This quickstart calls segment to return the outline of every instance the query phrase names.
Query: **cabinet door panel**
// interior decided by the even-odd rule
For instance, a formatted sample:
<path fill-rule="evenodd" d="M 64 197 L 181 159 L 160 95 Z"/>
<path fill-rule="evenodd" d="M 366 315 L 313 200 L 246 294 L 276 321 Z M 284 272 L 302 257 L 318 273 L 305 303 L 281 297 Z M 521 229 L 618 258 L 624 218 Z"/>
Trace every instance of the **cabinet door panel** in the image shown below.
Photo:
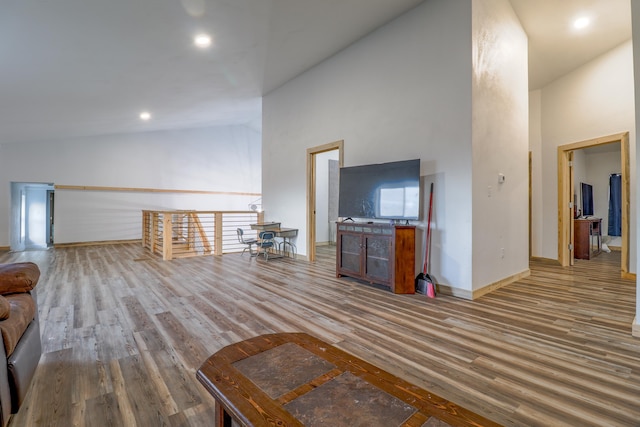
<path fill-rule="evenodd" d="M 390 284 L 392 268 L 392 262 L 390 262 L 391 248 L 391 239 L 387 237 L 383 237 L 370 235 L 365 235 L 365 276 L 368 280 L 380 282 L 383 284 Z"/>
<path fill-rule="evenodd" d="M 356 235 L 345 233 L 340 235 L 340 242 L 341 250 L 339 254 L 338 264 L 339 272 L 345 274 L 350 273 L 361 274 L 361 235 Z"/>

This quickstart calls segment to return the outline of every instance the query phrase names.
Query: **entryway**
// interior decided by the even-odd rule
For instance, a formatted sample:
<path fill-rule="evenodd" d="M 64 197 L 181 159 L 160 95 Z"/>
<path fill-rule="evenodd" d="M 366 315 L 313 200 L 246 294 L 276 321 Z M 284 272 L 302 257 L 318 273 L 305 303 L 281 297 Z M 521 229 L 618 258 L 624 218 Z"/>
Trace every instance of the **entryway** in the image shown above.
<path fill-rule="evenodd" d="M 316 251 L 317 231 L 316 227 L 318 219 L 317 218 L 317 177 L 318 167 L 316 162 L 319 155 L 333 151 L 337 151 L 338 168 L 343 167 L 343 149 L 344 143 L 343 140 L 307 149 L 307 259 L 311 262 L 315 261 L 316 257 Z"/>
<path fill-rule="evenodd" d="M 53 245 L 54 225 L 54 185 L 50 183 L 11 182 L 11 213 L 10 250 L 19 251 L 39 249 L 47 249 Z"/>
<path fill-rule="evenodd" d="M 558 146 L 558 207 L 558 228 L 559 232 L 558 245 L 558 258 L 561 265 L 566 266 L 573 265 L 574 258 L 573 247 L 574 208 L 574 195 L 573 157 L 574 151 L 592 147 L 602 147 L 609 144 L 620 143 L 620 170 L 622 182 L 621 195 L 622 200 L 621 231 L 621 254 L 620 265 L 622 278 L 629 276 L 629 202 L 630 198 L 629 171 L 629 134 L 626 132 L 566 145 Z"/>

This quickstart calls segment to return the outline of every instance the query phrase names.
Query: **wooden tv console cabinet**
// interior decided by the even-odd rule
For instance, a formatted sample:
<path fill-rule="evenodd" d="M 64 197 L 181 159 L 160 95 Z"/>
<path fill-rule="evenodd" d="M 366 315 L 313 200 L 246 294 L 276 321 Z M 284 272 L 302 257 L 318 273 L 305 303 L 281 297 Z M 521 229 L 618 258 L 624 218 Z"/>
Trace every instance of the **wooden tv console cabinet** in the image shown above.
<path fill-rule="evenodd" d="M 336 243 L 336 277 L 347 276 L 382 285 L 389 287 L 392 292 L 403 294 L 415 293 L 415 226 L 377 223 L 338 222 L 337 226 Z"/>

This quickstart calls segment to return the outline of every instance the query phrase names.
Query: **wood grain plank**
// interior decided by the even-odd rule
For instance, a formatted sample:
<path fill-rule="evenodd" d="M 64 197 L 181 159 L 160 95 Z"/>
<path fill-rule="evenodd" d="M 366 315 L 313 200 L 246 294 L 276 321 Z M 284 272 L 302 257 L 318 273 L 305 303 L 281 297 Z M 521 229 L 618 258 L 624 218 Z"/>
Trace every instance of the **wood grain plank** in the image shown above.
<path fill-rule="evenodd" d="M 119 427 L 125 425 L 121 414 L 119 408 L 117 399 L 114 393 L 106 393 L 95 397 L 87 399 L 84 423 L 85 427 Z"/>
<path fill-rule="evenodd" d="M 0 254 L 0 263 L 30 261 L 38 263 L 42 273 L 37 289 L 44 353 L 25 404 L 10 422 L 12 426 L 87 425 L 163 425 L 208 426 L 215 413 L 213 400 L 195 378 L 195 372 L 207 357 L 228 344 L 271 332 L 307 332 L 402 378 L 502 424 L 516 426 L 638 425 L 640 384 L 640 341 L 630 335 L 635 308 L 635 281 L 620 278 L 620 253 L 602 254 L 589 261 L 577 261 L 573 267 L 562 267 L 541 260 L 531 262 L 531 275 L 473 301 L 442 295 L 430 300 L 421 295 L 397 295 L 351 279 L 336 279 L 334 246 L 319 246 L 317 263 L 288 259 L 261 260 L 237 254 L 163 261 L 134 243 Z"/>
<path fill-rule="evenodd" d="M 147 426 L 159 426 L 168 425 L 169 408 L 164 405 L 145 366 L 140 356 L 129 356 L 131 357 L 122 358 L 118 361 L 122 375 L 126 383 L 126 397 L 129 402 L 135 421 L 136 425 Z"/>

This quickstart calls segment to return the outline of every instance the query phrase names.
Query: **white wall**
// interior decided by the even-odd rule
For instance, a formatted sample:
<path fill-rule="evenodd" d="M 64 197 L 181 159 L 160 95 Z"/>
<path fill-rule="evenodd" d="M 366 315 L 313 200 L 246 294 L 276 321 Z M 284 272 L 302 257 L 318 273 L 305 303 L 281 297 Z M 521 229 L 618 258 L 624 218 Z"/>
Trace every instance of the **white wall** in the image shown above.
<path fill-rule="evenodd" d="M 575 150 L 573 154 L 573 187 L 574 195 L 576 195 L 576 203 L 575 209 L 580 209 L 582 215 L 583 213 L 581 208 L 582 204 L 581 187 L 581 182 L 590 183 L 588 172 L 587 157 L 585 150 Z"/>
<path fill-rule="evenodd" d="M 633 92 L 636 105 L 640 106 L 640 0 L 631 0 L 632 23 L 633 35 L 633 57 L 634 77 L 635 87 Z M 634 320 L 633 330 L 634 336 L 640 336 L 640 282 L 637 278 L 636 289 L 636 316 Z M 636 255 L 633 259 L 640 256 L 640 243 L 637 239 L 630 242 L 631 247 L 636 249 Z M 636 147 L 638 144 L 637 138 L 639 134 L 631 134 L 630 143 L 631 147 Z M 637 200 L 640 195 L 640 186 L 636 185 L 631 198 Z M 636 108 L 634 116 L 636 123 L 640 123 L 640 108 Z M 639 217 L 635 213 L 631 217 L 632 226 L 637 225 Z M 635 158 L 637 164 L 640 153 L 637 149 L 631 159 L 632 162 Z M 635 177 L 631 184 L 636 184 Z"/>
<path fill-rule="evenodd" d="M 10 182 L 49 182 L 59 185 L 65 185 L 240 192 L 261 193 L 261 143 L 259 133 L 247 127 L 238 126 L 195 129 L 93 137 L 75 140 L 24 144 L 7 144 L 0 147 L 0 180 L 5 183 L 0 189 L 0 246 L 9 246 Z M 54 241 L 60 243 L 141 238 L 141 209 L 178 209 L 247 210 L 247 203 L 256 196 L 228 196 L 195 194 L 56 190 Z"/>
<path fill-rule="evenodd" d="M 528 272 L 528 195 L 529 191 L 528 162 L 528 79 L 527 38 L 508 0 L 484 0 L 473 2 L 473 197 L 473 286 L 474 290 L 509 277 Z M 505 176 L 505 183 L 499 183 L 499 173 Z"/>
<path fill-rule="evenodd" d="M 557 147 L 563 145 L 627 131 L 630 132 L 630 171 L 631 194 L 636 194 L 636 151 L 635 114 L 632 45 L 630 41 L 625 43 L 542 89 L 541 93 L 542 163 L 542 188 L 543 246 L 532 255 L 553 259 L 558 259 L 557 246 L 558 242 L 557 191 L 558 182 L 557 159 Z M 637 266 L 637 225 L 635 220 L 630 222 L 630 272 L 636 272 Z M 636 218 L 637 206 L 636 197 L 632 197 L 630 203 L 630 218 Z"/>
<path fill-rule="evenodd" d="M 541 111 L 541 91 L 538 90 L 529 92 L 529 148 L 531 155 L 531 255 L 542 253 L 544 225 L 542 211 L 543 206 L 542 161 Z"/>
<path fill-rule="evenodd" d="M 472 183 L 475 178 L 471 141 L 478 144 L 478 156 L 483 150 L 504 149 L 495 161 L 483 154 L 491 164 L 479 168 L 482 179 L 497 179 L 497 164 L 506 159 L 517 163 L 503 170 L 511 180 L 502 199 L 491 206 L 493 211 L 509 210 L 519 217 L 506 221 L 490 218 L 491 227 L 498 223 L 508 231 L 506 248 L 526 240 L 526 204 L 528 189 L 526 176 L 527 126 L 526 52 L 522 45 L 524 38 L 507 0 L 488 1 L 479 28 L 490 22 L 494 25 L 486 31 L 500 44 L 515 37 L 514 52 L 517 65 L 507 67 L 510 72 L 523 73 L 514 80 L 505 74 L 498 72 L 499 81 L 493 86 L 496 67 L 508 65 L 507 57 L 493 57 L 490 50 L 472 51 L 472 2 L 432 1 L 426 2 L 265 97 L 263 105 L 263 190 L 267 218 L 300 229 L 298 249 L 306 254 L 306 183 L 305 153 L 308 148 L 339 140 L 345 140 L 345 166 L 420 158 L 426 199 L 430 182 L 435 182 L 434 205 L 436 209 L 432 246 L 431 273 L 443 284 L 470 291 L 501 275 L 526 270 L 526 258 L 517 251 L 495 271 L 491 265 L 478 265 L 478 277 L 472 276 L 472 212 Z M 507 130 L 490 126 L 473 128 L 480 136 L 472 138 L 472 112 L 481 120 L 504 120 L 505 108 L 515 110 L 507 113 L 514 122 Z M 490 19 L 490 14 L 497 11 L 510 20 L 505 31 Z M 419 232 L 416 269 L 422 266 L 423 240 Z M 481 107 L 472 109 L 472 81 L 475 87 L 473 94 L 482 100 Z M 473 76 L 474 52 L 477 65 L 487 67 L 488 74 L 479 68 L 475 70 L 479 75 Z M 489 104 L 498 100 L 504 103 L 494 109 Z M 417 224 L 422 231 L 426 221 L 424 217 Z M 505 92 L 516 90 L 516 96 Z"/>
<path fill-rule="evenodd" d="M 306 149 L 344 139 L 344 166 L 421 158 L 421 175 L 439 176 L 442 189 L 435 202 L 443 212 L 434 246 L 440 247 L 434 253 L 432 272 L 440 281 L 471 289 L 471 277 L 471 3 L 435 0 L 426 2 L 266 96 L 263 103 L 263 193 L 266 217 L 300 229 L 297 246 L 300 253 L 306 254 Z M 425 227 L 425 218 L 417 225 Z"/>

